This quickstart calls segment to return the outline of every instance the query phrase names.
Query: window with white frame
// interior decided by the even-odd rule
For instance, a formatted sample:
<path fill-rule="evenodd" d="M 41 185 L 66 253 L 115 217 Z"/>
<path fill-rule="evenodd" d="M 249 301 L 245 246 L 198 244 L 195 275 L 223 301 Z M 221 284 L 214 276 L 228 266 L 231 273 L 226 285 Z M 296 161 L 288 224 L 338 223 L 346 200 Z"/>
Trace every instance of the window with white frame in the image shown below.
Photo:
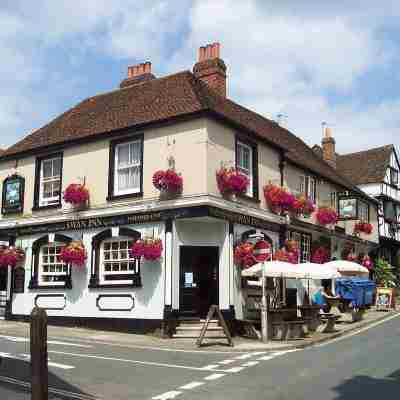
<path fill-rule="evenodd" d="M 100 271 L 100 284 L 128 284 L 132 282 L 132 276 L 139 273 L 139 261 L 131 256 L 129 251 L 135 241 L 131 238 L 119 237 L 121 238 L 111 238 L 102 242 L 100 252 L 101 250 Z"/>
<path fill-rule="evenodd" d="M 41 159 L 40 163 L 39 194 L 39 206 L 43 206 L 56 205 L 60 203 L 61 187 L 61 181 L 62 159 L 61 155 L 56 157 Z"/>
<path fill-rule="evenodd" d="M 338 205 L 337 196 L 337 192 L 331 192 L 331 198 L 330 196 L 331 204 L 331 208 L 335 210 L 336 211 L 338 211 Z"/>
<path fill-rule="evenodd" d="M 317 182 L 315 177 L 307 176 L 301 176 L 300 179 L 300 189 L 299 187 L 300 192 L 306 195 L 309 199 L 315 203 L 317 202 Z"/>
<path fill-rule="evenodd" d="M 237 156 L 236 165 L 237 170 L 248 177 L 250 182 L 247 190 L 246 195 L 253 196 L 253 155 L 253 148 L 245 143 L 238 141 L 236 146 L 237 146 L 236 152 Z"/>
<path fill-rule="evenodd" d="M 65 244 L 61 243 L 51 243 L 44 245 L 40 248 L 39 257 L 39 277 L 39 285 L 64 286 L 68 275 L 68 265 L 63 262 L 60 258 L 61 251 Z"/>
<path fill-rule="evenodd" d="M 369 206 L 368 204 L 364 202 L 359 200 L 358 205 L 358 219 L 361 221 L 365 222 L 369 222 Z"/>
<path fill-rule="evenodd" d="M 142 156 L 142 140 L 134 140 L 136 141 L 120 143 L 115 146 L 114 178 L 114 195 L 121 195 L 137 193 L 141 192 Z"/>
<path fill-rule="evenodd" d="M 303 233 L 295 231 L 289 231 L 287 235 L 288 240 L 293 240 L 297 242 L 299 246 L 299 250 L 300 254 L 299 255 L 300 260 L 298 260 L 302 263 L 307 262 L 309 262 L 311 258 L 311 235 L 307 233 Z"/>

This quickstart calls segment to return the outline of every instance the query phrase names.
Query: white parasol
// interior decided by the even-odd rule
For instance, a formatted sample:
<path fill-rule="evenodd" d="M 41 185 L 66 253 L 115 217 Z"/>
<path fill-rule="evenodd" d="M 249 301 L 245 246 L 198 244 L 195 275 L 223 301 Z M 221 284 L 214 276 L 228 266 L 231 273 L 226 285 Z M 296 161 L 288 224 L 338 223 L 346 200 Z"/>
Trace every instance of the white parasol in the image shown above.
<path fill-rule="evenodd" d="M 328 280 L 335 279 L 341 277 L 340 272 L 336 269 L 326 264 L 307 263 L 303 263 L 298 265 L 298 269 L 302 272 L 307 279 L 311 279 L 322 280 L 326 279 Z"/>
<path fill-rule="evenodd" d="M 336 260 L 338 261 L 333 261 L 323 264 L 324 266 L 328 266 L 335 269 L 340 273 L 344 273 L 365 274 L 369 274 L 369 270 L 361 265 L 354 262 L 343 260 Z"/>
<path fill-rule="evenodd" d="M 306 278 L 304 272 L 299 269 L 299 264 L 293 264 L 281 261 L 267 261 L 269 262 L 260 263 L 256 264 L 249 268 L 242 270 L 242 277 L 262 277 L 264 268 L 264 276 L 267 277 L 279 278 L 298 279 Z"/>

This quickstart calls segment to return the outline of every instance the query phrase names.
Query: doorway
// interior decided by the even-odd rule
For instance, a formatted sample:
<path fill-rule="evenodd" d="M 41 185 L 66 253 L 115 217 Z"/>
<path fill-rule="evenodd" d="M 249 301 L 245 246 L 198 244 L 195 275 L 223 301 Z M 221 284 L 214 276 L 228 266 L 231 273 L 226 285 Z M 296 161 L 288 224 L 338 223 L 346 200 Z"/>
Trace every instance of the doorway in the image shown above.
<path fill-rule="evenodd" d="M 216 246 L 180 246 L 180 314 L 185 317 L 202 318 L 206 316 L 211 305 L 215 304 L 219 305 L 219 248 Z"/>

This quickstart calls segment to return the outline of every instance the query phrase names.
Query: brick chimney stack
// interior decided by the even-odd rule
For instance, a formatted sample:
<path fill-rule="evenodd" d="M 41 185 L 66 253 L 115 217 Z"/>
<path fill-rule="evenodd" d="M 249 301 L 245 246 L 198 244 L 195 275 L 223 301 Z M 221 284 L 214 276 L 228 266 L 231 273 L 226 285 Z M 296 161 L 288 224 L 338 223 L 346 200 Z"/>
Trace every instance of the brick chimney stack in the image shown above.
<path fill-rule="evenodd" d="M 336 168 L 336 142 L 332 135 L 331 129 L 328 126 L 327 128 L 324 124 L 323 128 L 322 151 L 322 156 L 324 160 L 334 168 Z"/>
<path fill-rule="evenodd" d="M 146 63 L 141 63 L 137 65 L 131 66 L 128 67 L 128 77 L 121 82 L 120 88 L 123 88 L 131 86 L 154 79 L 156 78 L 151 72 L 151 62 L 144 62 Z"/>
<path fill-rule="evenodd" d="M 226 66 L 224 62 L 220 57 L 220 43 L 213 43 L 199 48 L 199 57 L 198 61 L 193 68 L 193 72 L 196 77 L 206 83 L 212 91 L 223 97 L 226 97 Z"/>

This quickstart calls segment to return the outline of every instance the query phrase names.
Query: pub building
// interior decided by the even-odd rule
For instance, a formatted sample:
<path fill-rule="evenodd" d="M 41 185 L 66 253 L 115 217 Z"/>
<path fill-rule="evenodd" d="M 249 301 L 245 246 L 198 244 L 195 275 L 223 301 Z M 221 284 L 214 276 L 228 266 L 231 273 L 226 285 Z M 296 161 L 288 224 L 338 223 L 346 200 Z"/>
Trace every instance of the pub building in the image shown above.
<path fill-rule="evenodd" d="M 287 239 L 297 240 L 300 250 L 300 261 L 310 261 L 315 245 L 324 246 L 332 258 L 340 258 L 344 250 L 366 255 L 378 245 L 376 202 L 338 173 L 335 167 L 335 142 L 329 131 L 325 132 L 320 155 L 282 126 L 228 99 L 226 92 L 227 68 L 220 56 L 220 45 L 216 43 L 199 48 L 199 58 L 192 71 L 184 71 L 158 79 L 154 76 L 149 62 L 130 67 L 119 89 L 87 99 L 7 149 L 0 156 L 1 202 L 0 243 L 24 249 L 25 257 L 14 266 L 0 267 L 0 291 L 2 312 L 7 319 L 25 320 L 35 305 L 46 309 L 51 323 L 125 330 L 133 332 L 160 332 L 170 336 L 182 317 L 196 319 L 204 317 L 212 304 L 217 304 L 233 329 L 252 311 L 248 305 L 248 287 L 241 277 L 241 268 L 234 259 L 234 248 L 254 234 L 261 236 L 275 250 L 281 248 Z M 340 196 L 353 197 L 358 209 L 354 218 L 340 218 L 336 225 L 327 227 L 316 219 L 316 211 L 310 216 L 287 216 L 272 208 L 264 195 L 265 187 L 271 184 L 304 195 L 319 207 L 330 207 L 340 214 Z M 247 185 L 234 193 L 225 193 L 216 175 L 222 170 L 224 179 L 233 171 Z M 354 224 L 360 219 L 370 222 L 374 228 L 371 234 L 353 235 Z M 77 243 L 87 256 L 74 263 L 63 254 Z M 79 197 L 85 200 L 78 206 L 74 199 Z"/>

